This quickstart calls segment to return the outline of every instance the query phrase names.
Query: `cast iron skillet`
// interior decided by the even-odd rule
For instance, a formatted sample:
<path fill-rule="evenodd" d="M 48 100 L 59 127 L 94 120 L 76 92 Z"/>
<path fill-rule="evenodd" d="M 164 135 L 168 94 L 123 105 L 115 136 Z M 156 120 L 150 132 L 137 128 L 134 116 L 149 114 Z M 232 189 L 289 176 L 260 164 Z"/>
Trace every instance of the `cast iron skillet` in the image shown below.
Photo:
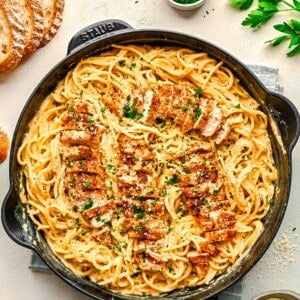
<path fill-rule="evenodd" d="M 42 101 L 55 87 L 58 81 L 82 59 L 91 56 L 99 54 L 110 49 L 112 44 L 136 44 L 169 45 L 188 48 L 209 53 L 214 58 L 224 61 L 225 65 L 233 71 L 250 94 L 260 102 L 262 110 L 274 121 L 274 126 L 269 126 L 268 130 L 272 143 L 276 166 L 279 172 L 279 180 L 275 195 L 275 202 L 265 220 L 265 230 L 247 256 L 242 259 L 238 265 L 211 282 L 209 285 L 196 288 L 189 288 L 171 292 L 162 297 L 169 299 L 188 299 L 197 297 L 197 299 L 206 299 L 217 294 L 232 284 L 250 270 L 270 245 L 280 225 L 287 206 L 291 181 L 291 152 L 296 143 L 300 133 L 300 119 L 298 111 L 290 101 L 282 96 L 271 92 L 266 89 L 246 66 L 228 53 L 204 40 L 177 32 L 161 30 L 135 30 L 125 22 L 117 20 L 109 20 L 91 25 L 75 35 L 69 44 L 67 56 L 60 62 L 46 75 L 35 89 L 26 103 L 17 123 L 11 146 L 9 171 L 10 175 L 10 187 L 2 206 L 2 222 L 8 235 L 17 243 L 36 252 L 51 270 L 74 288 L 95 299 L 142 299 L 142 297 L 128 296 L 121 295 L 105 288 L 100 287 L 84 278 L 78 278 L 57 259 L 46 242 L 44 236 L 37 231 L 20 202 L 18 193 L 20 174 L 20 169 L 16 157 L 17 151 L 28 129 L 28 123 L 36 113 Z M 152 299 L 161 299 L 161 297 L 148 297 Z"/>

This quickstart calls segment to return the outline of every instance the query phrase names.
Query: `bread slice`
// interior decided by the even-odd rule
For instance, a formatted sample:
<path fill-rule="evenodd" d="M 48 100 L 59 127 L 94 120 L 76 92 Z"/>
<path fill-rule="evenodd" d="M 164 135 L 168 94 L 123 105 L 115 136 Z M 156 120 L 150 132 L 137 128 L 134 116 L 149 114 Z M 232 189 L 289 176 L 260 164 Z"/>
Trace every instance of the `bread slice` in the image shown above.
<path fill-rule="evenodd" d="M 43 38 L 41 42 L 40 47 L 41 47 L 45 46 L 48 42 L 50 42 L 57 32 L 61 24 L 63 15 L 64 5 L 64 0 L 40 0 L 41 2 L 44 14 L 44 27 Z"/>
<path fill-rule="evenodd" d="M 11 0 L 0 0 L 0 72 L 5 72 L 11 70 L 16 67 L 19 62 L 22 58 L 24 52 L 26 36 L 25 31 L 24 22 L 24 13 L 23 9 L 20 9 L 19 2 Z M 12 2 L 17 5 L 12 5 Z"/>
<path fill-rule="evenodd" d="M 26 0 L 24 4 L 28 12 L 30 21 L 28 24 L 28 33 L 29 37 L 26 44 L 24 51 L 24 56 L 33 53 L 39 46 L 43 37 L 43 31 L 44 27 L 43 14 L 42 7 L 40 1 L 41 0 Z"/>
<path fill-rule="evenodd" d="M 16 67 L 23 57 L 34 52 L 39 48 L 45 46 L 56 34 L 61 24 L 64 7 L 64 0 L 0 0 L 0 73 L 11 70 Z"/>

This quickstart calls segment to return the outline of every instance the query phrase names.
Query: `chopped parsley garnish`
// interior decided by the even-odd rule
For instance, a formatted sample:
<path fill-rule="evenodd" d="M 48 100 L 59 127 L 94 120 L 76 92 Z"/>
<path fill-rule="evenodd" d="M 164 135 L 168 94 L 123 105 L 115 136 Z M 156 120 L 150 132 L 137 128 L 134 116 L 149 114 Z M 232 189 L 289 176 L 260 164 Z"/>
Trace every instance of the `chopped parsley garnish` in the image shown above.
<path fill-rule="evenodd" d="M 138 120 L 142 118 L 143 116 L 143 114 L 139 112 L 138 113 L 137 107 L 135 101 L 132 105 L 128 104 L 126 104 L 123 108 L 123 117 L 133 119 L 134 121 L 134 119 Z"/>
<path fill-rule="evenodd" d="M 121 252 L 121 245 L 118 243 L 114 244 L 113 245 L 113 249 L 117 250 L 115 251 Z"/>
<path fill-rule="evenodd" d="M 73 178 L 69 180 L 69 184 L 70 186 L 74 186 L 75 184 L 75 179 Z"/>
<path fill-rule="evenodd" d="M 122 67 L 124 67 L 126 62 L 125 60 L 120 60 L 119 62 L 119 66 Z"/>
<path fill-rule="evenodd" d="M 191 4 L 197 2 L 197 0 L 175 0 L 175 2 L 182 4 Z"/>
<path fill-rule="evenodd" d="M 274 206 L 275 202 L 275 199 L 273 198 L 271 198 L 268 202 L 270 206 Z"/>
<path fill-rule="evenodd" d="M 191 174 L 191 170 L 187 168 L 183 168 L 183 170 L 182 171 L 186 174 Z"/>
<path fill-rule="evenodd" d="M 110 164 L 107 164 L 108 169 L 110 170 L 114 169 L 114 165 L 109 163 Z"/>
<path fill-rule="evenodd" d="M 235 105 L 235 108 L 241 108 L 241 105 L 239 103 Z"/>
<path fill-rule="evenodd" d="M 112 175 L 116 174 L 116 169 L 114 165 L 110 163 L 109 164 L 108 162 L 107 167 L 111 174 L 114 174 Z"/>
<path fill-rule="evenodd" d="M 167 182 L 167 184 L 172 185 L 174 185 L 178 183 L 179 181 L 178 175 L 176 174 L 174 174 Z"/>
<path fill-rule="evenodd" d="M 202 90 L 199 86 L 199 88 L 196 88 L 194 91 L 194 96 L 198 98 L 200 98 L 202 95 Z"/>
<path fill-rule="evenodd" d="M 71 120 L 75 122 L 79 120 L 79 116 L 75 114 L 74 113 L 71 117 Z"/>
<path fill-rule="evenodd" d="M 195 105 L 194 101 L 190 100 L 189 103 L 190 106 L 192 107 L 196 106 Z"/>
<path fill-rule="evenodd" d="M 90 209 L 93 205 L 93 200 L 90 198 L 88 198 L 86 202 L 83 204 L 82 211 L 84 211 Z"/>
<path fill-rule="evenodd" d="M 168 193 L 166 189 L 164 189 L 162 193 L 163 198 L 164 197 L 168 195 Z"/>
<path fill-rule="evenodd" d="M 81 223 L 79 219 L 77 218 L 75 219 L 75 223 L 77 226 L 81 226 Z"/>
<path fill-rule="evenodd" d="M 135 226 L 133 229 L 138 232 L 141 232 L 143 229 L 143 227 L 141 226 Z"/>
<path fill-rule="evenodd" d="M 145 211 L 143 209 L 136 207 L 134 209 L 135 217 L 138 219 L 143 219 L 145 216 Z"/>
<path fill-rule="evenodd" d="M 194 109 L 194 120 L 197 121 L 200 117 L 202 113 L 202 110 L 200 109 Z"/>
<path fill-rule="evenodd" d="M 138 196 L 137 199 L 142 202 L 146 201 L 146 198 L 143 196 Z"/>
<path fill-rule="evenodd" d="M 175 272 L 174 271 L 174 269 L 172 265 L 168 265 L 168 271 L 171 273 Z"/>
<path fill-rule="evenodd" d="M 71 161 L 67 161 L 66 163 L 66 167 L 69 168 L 73 167 L 72 166 L 72 162 Z"/>
<path fill-rule="evenodd" d="M 75 108 L 73 104 L 72 106 L 69 107 L 69 111 L 71 112 L 75 112 Z"/>
<path fill-rule="evenodd" d="M 214 189 L 212 192 L 212 195 L 217 195 L 219 191 L 218 189 Z"/>
<path fill-rule="evenodd" d="M 95 120 L 91 118 L 88 120 L 88 126 L 89 128 L 95 125 Z"/>
<path fill-rule="evenodd" d="M 208 199 L 205 197 L 201 199 L 202 206 L 203 205 L 207 205 L 205 206 L 209 205 Z"/>
<path fill-rule="evenodd" d="M 91 182 L 89 181 L 84 182 L 82 183 L 82 187 L 85 189 L 89 189 L 91 186 Z"/>
<path fill-rule="evenodd" d="M 98 216 L 95 218 L 97 222 L 102 222 L 103 221 L 100 216 Z"/>

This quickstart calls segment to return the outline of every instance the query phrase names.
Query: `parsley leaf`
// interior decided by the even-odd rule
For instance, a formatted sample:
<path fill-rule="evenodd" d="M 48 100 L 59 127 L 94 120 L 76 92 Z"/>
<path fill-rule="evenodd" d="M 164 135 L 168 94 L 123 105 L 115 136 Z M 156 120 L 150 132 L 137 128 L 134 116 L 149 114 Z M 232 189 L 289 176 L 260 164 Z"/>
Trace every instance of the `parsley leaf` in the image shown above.
<path fill-rule="evenodd" d="M 298 0 L 293 0 L 293 3 L 296 11 L 300 11 L 300 1 Z"/>
<path fill-rule="evenodd" d="M 260 7 L 250 12 L 246 18 L 242 21 L 242 25 L 245 26 L 249 26 L 253 28 L 258 28 L 271 19 L 278 11 L 277 6 L 271 3 L 264 1 L 265 2 L 260 2 L 259 6 Z"/>
<path fill-rule="evenodd" d="M 285 41 L 289 41 L 288 47 L 289 51 L 287 54 L 288 57 L 290 57 L 300 53 L 300 21 L 293 19 L 288 22 L 284 22 L 280 24 L 277 24 L 273 26 L 276 30 L 284 34 L 266 42 L 270 44 L 275 47 L 276 46 L 280 45 L 281 43 Z"/>
<path fill-rule="evenodd" d="M 232 5 L 241 10 L 245 10 L 249 8 L 253 3 L 253 0 L 231 0 L 229 1 L 233 4 Z"/>

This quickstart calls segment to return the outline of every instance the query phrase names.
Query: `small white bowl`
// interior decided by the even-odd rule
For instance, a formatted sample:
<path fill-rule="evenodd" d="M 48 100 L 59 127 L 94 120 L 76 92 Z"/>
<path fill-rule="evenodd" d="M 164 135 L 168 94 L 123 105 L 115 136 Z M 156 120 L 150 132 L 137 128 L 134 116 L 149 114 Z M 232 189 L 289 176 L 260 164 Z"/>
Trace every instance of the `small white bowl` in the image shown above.
<path fill-rule="evenodd" d="M 300 294 L 297 293 L 292 291 L 286 290 L 279 290 L 277 291 L 273 291 L 259 295 L 258 296 L 253 298 L 252 300 L 267 300 L 272 299 L 289 300 L 299 300 L 300 298 Z"/>
<path fill-rule="evenodd" d="M 168 4 L 173 7 L 182 10 L 191 10 L 199 7 L 204 4 L 206 0 L 199 0 L 193 3 L 187 4 L 182 4 L 177 2 L 173 0 L 167 0 Z"/>

